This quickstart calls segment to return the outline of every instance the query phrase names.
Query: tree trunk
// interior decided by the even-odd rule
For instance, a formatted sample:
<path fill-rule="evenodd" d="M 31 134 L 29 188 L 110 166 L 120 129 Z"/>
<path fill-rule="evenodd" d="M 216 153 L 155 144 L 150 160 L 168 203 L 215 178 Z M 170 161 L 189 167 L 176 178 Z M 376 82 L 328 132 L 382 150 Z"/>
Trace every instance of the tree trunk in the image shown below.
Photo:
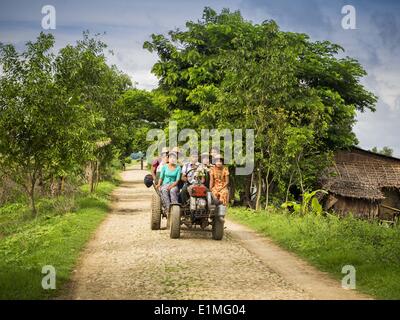
<path fill-rule="evenodd" d="M 255 209 L 258 210 L 260 209 L 261 204 L 260 204 L 262 189 L 262 183 L 261 170 L 258 170 L 257 177 L 257 191 L 256 202 Z"/>
<path fill-rule="evenodd" d="M 251 190 L 252 178 L 252 174 L 251 174 L 247 176 L 246 177 L 245 182 L 244 199 L 244 204 L 251 208 Z"/>
<path fill-rule="evenodd" d="M 299 157 L 296 159 L 296 163 L 298 171 L 300 181 L 300 185 L 302 194 L 303 196 L 305 191 L 304 189 L 302 173 L 300 167 L 299 163 L 301 156 L 300 154 Z"/>
<path fill-rule="evenodd" d="M 292 185 L 292 181 L 293 173 L 291 173 L 290 178 L 286 192 L 286 195 L 285 202 L 288 202 L 289 193 L 291 185 Z"/>
<path fill-rule="evenodd" d="M 269 195 L 270 185 L 269 178 L 270 172 L 270 168 L 268 167 L 266 178 L 265 180 L 266 184 L 266 197 L 265 210 L 267 210 L 269 205 Z"/>
<path fill-rule="evenodd" d="M 50 192 L 52 197 L 54 197 L 56 194 L 56 188 L 54 176 L 51 177 L 50 188 Z"/>
<path fill-rule="evenodd" d="M 94 181 L 95 177 L 94 179 L 95 171 L 94 163 L 92 160 L 90 163 L 90 173 L 89 180 L 90 188 L 90 192 L 93 193 L 94 191 Z"/>
<path fill-rule="evenodd" d="M 35 217 L 37 217 L 37 212 L 34 195 L 34 192 L 33 192 L 29 195 L 30 197 L 31 207 L 32 211 L 32 215 Z"/>
<path fill-rule="evenodd" d="M 61 176 L 59 178 L 58 176 L 57 183 L 57 196 L 59 196 L 63 193 L 64 189 L 64 178 L 65 177 Z"/>
<path fill-rule="evenodd" d="M 45 184 L 43 178 L 42 170 L 40 170 L 38 176 L 38 184 L 40 192 L 40 193 L 42 196 L 46 194 L 45 189 Z"/>
<path fill-rule="evenodd" d="M 65 178 L 63 175 L 62 177 L 61 180 L 62 178 L 61 185 L 61 193 L 64 193 L 65 182 Z"/>
<path fill-rule="evenodd" d="M 37 217 L 37 211 L 35 201 L 35 190 L 36 178 L 34 173 L 30 178 L 30 185 L 28 194 L 30 199 L 32 214 L 35 217 Z"/>
<path fill-rule="evenodd" d="M 99 161 L 96 161 L 96 181 L 95 188 L 97 188 L 99 181 Z"/>

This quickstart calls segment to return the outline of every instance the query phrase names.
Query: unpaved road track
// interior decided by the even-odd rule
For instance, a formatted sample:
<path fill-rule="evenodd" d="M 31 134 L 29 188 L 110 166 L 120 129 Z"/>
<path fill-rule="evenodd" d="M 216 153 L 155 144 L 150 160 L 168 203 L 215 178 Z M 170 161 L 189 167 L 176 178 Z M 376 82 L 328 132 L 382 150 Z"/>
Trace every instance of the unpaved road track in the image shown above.
<path fill-rule="evenodd" d="M 341 289 L 340 284 L 293 255 L 279 248 L 270 241 L 239 225 L 231 222 L 227 222 L 226 237 L 221 241 L 211 240 L 211 232 L 197 231 L 183 231 L 179 240 L 169 239 L 169 230 L 150 231 L 150 204 L 152 189 L 147 189 L 142 182 L 146 172 L 135 168 L 122 173 L 123 182 L 113 194 L 113 209 L 89 243 L 76 268 L 71 282 L 60 299 L 364 299 L 369 297 Z"/>

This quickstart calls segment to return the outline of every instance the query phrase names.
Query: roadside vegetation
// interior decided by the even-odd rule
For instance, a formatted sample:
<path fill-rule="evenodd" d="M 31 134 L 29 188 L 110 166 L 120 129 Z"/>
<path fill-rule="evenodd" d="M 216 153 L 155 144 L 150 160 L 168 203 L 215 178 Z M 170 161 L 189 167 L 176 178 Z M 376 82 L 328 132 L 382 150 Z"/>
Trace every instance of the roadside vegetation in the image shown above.
<path fill-rule="evenodd" d="M 108 197 L 116 182 L 115 173 L 130 163 L 130 156 L 133 151 L 143 151 L 143 142 L 146 128 L 157 126 L 163 111 L 155 113 L 151 123 L 147 120 L 154 108 L 162 109 L 156 94 L 133 87 L 131 79 L 107 61 L 107 46 L 101 39 L 101 35 L 92 36 L 84 31 L 82 39 L 56 51 L 54 35 L 40 33 L 36 40 L 27 42 L 25 48 L 19 50 L 12 44 L 0 44 L 0 272 L 0 298 L 37 299 L 55 295 L 54 290 L 44 291 L 41 284 L 43 266 L 50 265 L 56 268 L 58 289 L 68 280 L 79 253 L 108 210 Z"/>
<path fill-rule="evenodd" d="M 353 265 L 356 270 L 356 289 L 380 299 L 400 299 L 400 254 L 400 227 L 385 227 L 376 222 L 365 221 L 349 216 L 342 218 L 332 214 L 320 215 L 311 212 L 306 215 L 289 213 L 285 210 L 271 208 L 267 211 L 258 211 L 242 208 L 230 208 L 229 217 L 233 220 L 248 226 L 261 234 L 269 237 L 282 247 L 299 255 L 321 270 L 328 272 L 340 281 L 346 275 L 341 273 L 343 265 Z"/>
<path fill-rule="evenodd" d="M 24 203 L 17 202 L 3 206 L 0 210 L 1 223 L 0 228 L 0 299 L 45 299 L 57 296 L 65 283 L 70 279 L 71 273 L 83 248 L 95 230 L 108 212 L 109 196 L 115 186 L 115 182 L 100 182 L 94 193 L 90 193 L 88 184 L 81 187 L 77 193 L 72 196 L 66 196 L 58 198 L 43 198 L 38 201 L 38 216 L 34 219 L 30 214 L 30 208 Z M 56 290 L 44 290 L 42 286 L 42 278 L 46 275 L 42 273 L 42 267 L 52 265 L 56 271 Z"/>

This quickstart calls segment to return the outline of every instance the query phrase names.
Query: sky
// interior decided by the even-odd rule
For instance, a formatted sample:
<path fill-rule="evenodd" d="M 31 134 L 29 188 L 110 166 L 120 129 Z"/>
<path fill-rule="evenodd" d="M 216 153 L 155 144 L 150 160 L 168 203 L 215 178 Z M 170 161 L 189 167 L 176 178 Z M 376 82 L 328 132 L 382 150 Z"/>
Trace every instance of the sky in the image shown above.
<path fill-rule="evenodd" d="M 151 74 L 152 65 L 157 61 L 157 56 L 143 49 L 143 42 L 150 39 L 151 34 L 167 33 L 171 29 L 179 28 L 183 29 L 187 20 L 195 21 L 201 18 L 203 7 L 210 6 L 219 12 L 223 7 L 233 10 L 240 10 L 245 19 L 258 23 L 270 19 L 275 20 L 283 31 L 307 33 L 314 40 L 329 40 L 342 46 L 345 50 L 344 55 L 357 59 L 364 67 L 368 74 L 362 81 L 366 88 L 379 97 L 376 112 L 359 113 L 354 130 L 360 142 L 360 147 L 366 148 L 389 146 L 395 150 L 395 155 L 400 158 L 400 1 L 394 0 L 329 0 L 215 0 L 211 1 L 197 0 L 149 0 L 143 1 L 129 0 L 71 0 L 67 1 L 35 0 L 0 0 L 0 42 L 13 44 L 22 51 L 27 40 L 34 40 L 42 29 L 42 6 L 53 5 L 56 11 L 56 30 L 47 30 L 56 36 L 56 48 L 58 49 L 81 38 L 82 31 L 89 30 L 92 34 L 105 32 L 103 39 L 113 51 L 115 55 L 109 57 L 109 62 L 115 64 L 132 78 L 137 87 L 149 90 L 157 86 L 157 78 Z M 352 5 L 355 10 L 355 29 L 343 29 L 342 20 L 346 15 L 341 12 L 344 5 Z"/>

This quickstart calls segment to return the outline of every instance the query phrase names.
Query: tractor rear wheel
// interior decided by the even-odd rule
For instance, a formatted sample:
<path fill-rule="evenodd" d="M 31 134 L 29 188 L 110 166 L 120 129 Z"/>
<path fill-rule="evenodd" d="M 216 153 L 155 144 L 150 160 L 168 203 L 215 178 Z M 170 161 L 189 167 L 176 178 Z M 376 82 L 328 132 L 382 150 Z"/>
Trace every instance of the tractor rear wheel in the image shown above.
<path fill-rule="evenodd" d="M 152 206 L 151 223 L 151 230 L 160 230 L 161 226 L 161 221 L 162 211 L 161 204 L 161 200 L 158 194 L 157 193 L 153 193 L 151 202 Z"/>

